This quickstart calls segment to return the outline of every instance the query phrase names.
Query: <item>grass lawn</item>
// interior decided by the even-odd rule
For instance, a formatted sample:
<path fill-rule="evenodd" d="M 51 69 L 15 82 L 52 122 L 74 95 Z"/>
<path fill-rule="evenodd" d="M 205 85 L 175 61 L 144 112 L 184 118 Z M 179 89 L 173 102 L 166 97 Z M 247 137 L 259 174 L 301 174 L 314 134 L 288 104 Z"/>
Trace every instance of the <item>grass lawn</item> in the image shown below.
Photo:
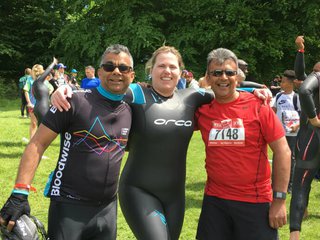
<path fill-rule="evenodd" d="M 11 192 L 13 187 L 20 158 L 26 145 L 22 138 L 28 138 L 29 119 L 23 119 L 19 118 L 19 101 L 10 101 L 0 100 L 0 125 L 1 127 L 0 136 L 0 205 L 2 206 Z M 187 165 L 186 198 L 186 207 L 184 223 L 180 239 L 190 240 L 195 238 L 196 229 L 201 207 L 204 185 L 206 178 L 204 166 L 204 147 L 199 132 L 195 132 L 189 147 Z M 29 197 L 32 212 L 31 213 L 37 217 L 46 225 L 47 221 L 47 212 L 49 200 L 43 196 L 43 191 L 49 174 L 54 168 L 57 161 L 59 150 L 59 138 L 57 138 L 47 150 L 36 173 L 33 184 L 37 189 L 37 193 L 31 193 Z M 312 190 L 310 195 L 309 212 L 309 217 L 303 222 L 302 229 L 301 239 L 313 240 L 320 239 L 320 211 L 319 207 L 320 191 L 320 182 L 314 181 L 312 185 Z M 118 239 L 122 240 L 135 239 L 122 215 L 119 207 L 118 224 Z M 288 225 L 280 229 L 280 239 L 289 239 L 289 229 Z M 290 194 L 287 200 L 287 210 L 289 209 L 290 199 Z M 124 165 L 125 158 L 122 165 Z"/>

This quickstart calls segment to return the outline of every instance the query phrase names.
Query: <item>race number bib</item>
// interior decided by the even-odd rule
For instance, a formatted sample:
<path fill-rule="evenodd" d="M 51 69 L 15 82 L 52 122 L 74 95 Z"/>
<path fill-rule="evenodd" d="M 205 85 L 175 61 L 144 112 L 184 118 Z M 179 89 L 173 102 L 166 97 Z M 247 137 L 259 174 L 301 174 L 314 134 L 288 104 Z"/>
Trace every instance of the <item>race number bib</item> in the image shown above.
<path fill-rule="evenodd" d="M 292 130 L 291 126 L 299 124 L 300 118 L 299 113 L 297 111 L 293 110 L 284 110 L 282 113 L 282 123 L 285 129 L 286 133 L 291 133 L 292 131 Z"/>
<path fill-rule="evenodd" d="M 216 120 L 212 122 L 213 124 L 211 131 L 210 129 L 208 145 L 211 146 L 245 146 L 245 130 L 244 128 L 242 119 L 237 118 L 237 119 Z"/>

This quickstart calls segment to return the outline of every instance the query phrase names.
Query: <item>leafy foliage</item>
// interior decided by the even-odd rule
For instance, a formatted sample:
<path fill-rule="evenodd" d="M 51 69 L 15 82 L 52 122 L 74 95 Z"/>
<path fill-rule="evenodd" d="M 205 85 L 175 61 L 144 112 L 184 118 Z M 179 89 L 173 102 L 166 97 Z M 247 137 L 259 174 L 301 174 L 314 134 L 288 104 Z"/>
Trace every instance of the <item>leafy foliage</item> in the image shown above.
<path fill-rule="evenodd" d="M 259 82 L 265 82 L 287 69 L 292 69 L 295 55 L 294 39 L 301 34 L 306 35 L 306 59 L 307 69 L 311 70 L 312 66 L 318 59 L 320 43 L 316 30 L 320 25 L 320 11 L 316 0 L 303 0 L 294 2 L 287 0 L 255 1 L 251 0 L 205 0 L 201 1 L 181 0 L 157 0 L 146 1 L 136 0 L 121 2 L 114 0 L 54 0 L 50 1 L 40 0 L 25 0 L 23 7 L 20 1 L 14 0 L 4 3 L 0 3 L 0 23 L 3 28 L 0 34 L 1 39 L 0 48 L 0 75 L 6 78 L 17 79 L 25 67 L 38 63 L 47 64 L 54 56 L 71 68 L 81 69 L 88 64 L 98 66 L 103 50 L 112 43 L 120 43 L 128 46 L 134 57 L 137 79 L 141 81 L 145 79 L 144 65 L 154 50 L 164 44 L 175 46 L 182 54 L 187 69 L 194 71 L 197 78 L 203 75 L 206 67 L 206 55 L 214 48 L 223 47 L 231 49 L 241 58 L 248 62 L 250 72 Z"/>

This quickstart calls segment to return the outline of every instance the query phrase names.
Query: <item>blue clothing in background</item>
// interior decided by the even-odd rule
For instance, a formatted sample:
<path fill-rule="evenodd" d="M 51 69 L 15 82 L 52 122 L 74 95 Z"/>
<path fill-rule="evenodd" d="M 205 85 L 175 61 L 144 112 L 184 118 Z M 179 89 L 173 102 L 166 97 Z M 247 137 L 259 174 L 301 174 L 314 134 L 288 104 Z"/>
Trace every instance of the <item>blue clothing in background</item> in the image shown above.
<path fill-rule="evenodd" d="M 96 78 L 90 78 L 92 79 L 86 78 L 82 79 L 81 86 L 81 88 L 85 89 L 89 89 L 98 87 L 100 84 L 100 79 L 95 77 Z"/>
<path fill-rule="evenodd" d="M 186 79 L 184 78 L 180 78 L 176 87 L 178 88 L 176 89 L 185 89 L 186 87 Z"/>

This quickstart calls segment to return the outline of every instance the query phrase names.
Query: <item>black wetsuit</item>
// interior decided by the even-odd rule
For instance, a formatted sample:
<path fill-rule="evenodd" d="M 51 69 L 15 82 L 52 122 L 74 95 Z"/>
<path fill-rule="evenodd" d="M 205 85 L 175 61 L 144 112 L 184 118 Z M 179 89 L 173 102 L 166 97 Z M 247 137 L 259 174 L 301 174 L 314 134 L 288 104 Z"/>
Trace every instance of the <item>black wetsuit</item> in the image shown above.
<path fill-rule="evenodd" d="M 143 88 L 133 83 L 130 87 L 132 91 L 127 93 L 128 99 L 132 98 L 134 103 L 130 104 L 133 112 L 132 132 L 129 139 L 129 155 L 120 179 L 119 192 L 119 198 L 122 211 L 129 225 L 137 239 L 158 240 L 170 239 L 174 240 L 179 238 L 184 218 L 185 202 L 186 157 L 188 145 L 194 129 L 194 112 L 201 105 L 210 102 L 213 97 L 212 92 L 207 92 L 203 89 L 197 89 L 190 88 L 177 91 L 169 98 L 161 96 L 151 88 Z"/>
<path fill-rule="evenodd" d="M 292 196 L 290 206 L 290 231 L 301 231 L 301 224 L 305 209 L 307 205 L 312 181 L 317 173 L 320 166 L 320 129 L 311 125 L 308 121 L 308 118 L 314 118 L 320 113 L 319 92 L 320 73 L 311 73 L 304 81 L 299 90 L 299 94 L 302 112 L 300 120 L 300 129 L 297 138 L 297 143 L 295 152 L 296 156 L 296 163 L 294 175 Z M 297 79 L 305 79 L 301 77 Z"/>
<path fill-rule="evenodd" d="M 45 85 L 46 77 L 48 76 L 55 65 L 54 61 L 53 63 L 50 64 L 42 75 L 38 77 L 38 79 L 33 83 L 32 87 L 32 91 L 36 101 L 34 108 L 34 113 L 37 119 L 38 126 L 42 122 L 43 118 L 48 111 L 49 109 L 49 90 L 47 86 Z"/>
<path fill-rule="evenodd" d="M 96 89 L 75 91 L 70 102 L 72 108 L 67 112 L 59 112 L 55 107 L 51 107 L 42 123 L 55 132 L 61 134 L 61 143 L 59 158 L 56 168 L 51 174 L 44 193 L 51 198 L 49 214 L 49 231 L 50 239 L 58 239 L 66 233 L 65 239 L 116 239 L 116 196 L 121 162 L 125 149 L 131 125 L 131 110 L 127 103 L 120 101 L 113 101 L 106 98 L 101 92 L 100 87 Z"/>
<path fill-rule="evenodd" d="M 242 81 L 240 84 L 240 88 L 262 88 L 265 86 L 259 83 L 248 81 Z"/>

